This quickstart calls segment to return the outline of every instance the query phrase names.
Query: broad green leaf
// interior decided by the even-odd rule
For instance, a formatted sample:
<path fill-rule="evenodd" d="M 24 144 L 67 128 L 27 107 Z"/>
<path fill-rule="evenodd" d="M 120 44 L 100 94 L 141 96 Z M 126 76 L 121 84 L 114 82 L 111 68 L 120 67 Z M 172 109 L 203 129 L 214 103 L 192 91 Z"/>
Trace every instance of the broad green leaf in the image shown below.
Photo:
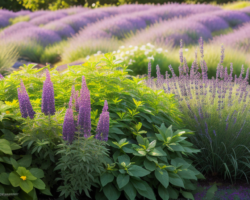
<path fill-rule="evenodd" d="M 166 152 L 163 151 L 161 147 L 158 147 L 154 149 L 148 153 L 149 155 L 154 156 L 166 156 L 167 155 Z"/>
<path fill-rule="evenodd" d="M 158 158 L 147 155 L 146 158 L 150 161 L 157 163 L 158 163 L 157 159 Z"/>
<path fill-rule="evenodd" d="M 9 178 L 8 178 L 13 187 L 17 187 L 21 184 L 20 183 L 22 180 L 19 175 L 15 172 L 11 172 L 9 175 Z"/>
<path fill-rule="evenodd" d="M 118 128 L 114 127 L 113 127 L 111 128 L 110 128 L 109 132 L 112 133 L 123 135 L 125 134 Z"/>
<path fill-rule="evenodd" d="M 113 183 L 110 183 L 106 185 L 103 189 L 103 191 L 105 195 L 108 199 L 109 200 L 115 200 L 119 199 L 119 198 L 121 194 L 121 192 L 116 189 L 112 184 Z"/>
<path fill-rule="evenodd" d="M 167 173 L 169 174 L 169 182 L 174 185 L 179 187 L 183 187 L 184 189 L 184 184 L 182 180 L 179 175 L 172 172 Z"/>
<path fill-rule="evenodd" d="M 140 177 L 142 177 L 147 175 L 151 172 L 141 167 L 136 165 L 132 165 L 128 170 L 132 175 L 133 173 L 133 176 Z"/>
<path fill-rule="evenodd" d="M 133 185 L 129 182 L 123 189 L 124 189 L 124 191 L 129 198 L 129 200 L 135 200 L 136 194 L 136 190 Z"/>
<path fill-rule="evenodd" d="M 142 145 L 144 145 L 144 140 L 142 136 L 140 135 L 139 134 L 136 138 L 138 143 Z"/>
<path fill-rule="evenodd" d="M 9 174 L 4 172 L 2 173 L 0 173 L 0 183 L 4 184 L 5 185 L 10 185 L 11 184 L 8 178 L 9 176 Z"/>
<path fill-rule="evenodd" d="M 129 175 L 119 174 L 117 178 L 117 182 L 118 186 L 120 189 L 127 185 L 130 179 L 130 176 Z"/>
<path fill-rule="evenodd" d="M 180 193 L 186 198 L 191 200 L 195 200 L 192 193 L 191 192 L 187 192 L 180 189 Z"/>
<path fill-rule="evenodd" d="M 127 166 L 128 164 L 129 166 L 130 161 L 130 157 L 127 155 L 125 154 L 118 157 L 119 164 L 120 163 L 125 162 Z"/>
<path fill-rule="evenodd" d="M 158 192 L 160 197 L 164 200 L 169 200 L 169 194 L 168 190 L 161 185 L 159 185 L 158 188 Z"/>
<path fill-rule="evenodd" d="M 196 190 L 197 189 L 196 185 L 191 182 L 190 180 L 184 179 L 183 180 L 185 189 L 188 190 Z"/>
<path fill-rule="evenodd" d="M 155 195 L 153 189 L 146 183 L 148 182 L 142 182 L 146 188 L 146 191 L 140 190 L 141 189 L 137 190 L 139 193 L 141 195 L 151 200 L 156 200 Z"/>
<path fill-rule="evenodd" d="M 173 188 L 169 185 L 167 189 L 168 190 L 169 196 L 170 198 L 177 199 L 179 195 L 179 191 Z"/>
<path fill-rule="evenodd" d="M 16 172 L 21 176 L 26 176 L 27 180 L 32 180 L 30 181 L 35 180 L 38 179 L 30 173 L 28 169 L 27 171 L 24 167 L 18 167 L 17 171 Z"/>
<path fill-rule="evenodd" d="M 144 160 L 144 165 L 146 169 L 150 171 L 154 171 L 156 168 L 156 164 L 154 162 L 150 161 L 147 159 Z"/>
<path fill-rule="evenodd" d="M 32 168 L 28 171 L 32 172 L 30 173 L 37 178 L 39 178 L 39 179 L 44 177 L 44 173 L 43 170 L 36 168 Z"/>
<path fill-rule="evenodd" d="M 4 135 L 4 139 L 6 139 L 8 141 L 14 141 L 15 137 L 15 134 L 9 130 L 7 129 L 0 129 L 3 133 Z"/>
<path fill-rule="evenodd" d="M 177 174 L 182 178 L 186 179 L 197 180 L 197 178 L 194 173 L 190 170 L 186 169 L 182 169 L 182 171 L 178 171 L 178 173 Z"/>
<path fill-rule="evenodd" d="M 158 168 L 155 170 L 155 175 L 158 181 L 166 188 L 168 187 L 169 183 L 169 176 L 167 171 L 166 170 L 162 170 Z"/>
<path fill-rule="evenodd" d="M 146 187 L 143 183 L 142 181 L 139 181 L 131 178 L 130 180 L 132 181 L 130 181 L 137 190 L 146 191 Z"/>
<path fill-rule="evenodd" d="M 33 187 L 38 188 L 36 189 L 44 190 L 45 188 L 45 184 L 41 179 L 37 179 L 33 181 L 32 180 Z"/>
<path fill-rule="evenodd" d="M 24 155 L 21 159 L 17 161 L 20 167 L 21 166 L 27 168 L 31 165 L 32 160 L 32 156 L 30 155 Z"/>
<path fill-rule="evenodd" d="M 11 163 L 15 170 L 19 167 L 19 166 L 16 160 L 12 158 L 10 158 Z"/>
<path fill-rule="evenodd" d="M 213 199 L 216 191 L 218 190 L 216 183 L 214 184 L 208 189 L 205 197 L 208 199 Z"/>
<path fill-rule="evenodd" d="M 47 187 L 43 190 L 40 190 L 40 192 L 44 194 L 49 196 L 53 196 L 50 191 L 50 189 L 46 186 Z"/>
<path fill-rule="evenodd" d="M 20 186 L 23 191 L 27 193 L 28 193 L 33 189 L 33 185 L 31 181 L 29 180 L 21 180 L 20 182 Z"/>
<path fill-rule="evenodd" d="M 114 180 L 114 176 L 110 173 L 106 173 L 101 176 L 100 177 L 101 183 L 103 187 Z"/>
<path fill-rule="evenodd" d="M 12 155 L 12 151 L 10 145 L 10 144 L 7 140 L 3 139 L 0 139 L 0 152 L 2 152 L 9 155 Z"/>
<path fill-rule="evenodd" d="M 177 151 L 185 151 L 185 149 L 180 145 L 178 144 L 180 143 L 170 143 L 168 147 L 169 148 L 172 150 Z"/>
<path fill-rule="evenodd" d="M 12 151 L 15 150 L 21 149 L 21 146 L 13 142 L 10 142 L 10 146 Z"/>
<path fill-rule="evenodd" d="M 0 163 L 0 173 L 5 172 L 5 168 L 3 164 Z"/>
<path fill-rule="evenodd" d="M 148 146 L 148 149 L 151 149 L 155 147 L 156 145 L 156 140 L 152 141 Z"/>
<path fill-rule="evenodd" d="M 158 140 L 164 142 L 164 138 L 163 137 L 161 134 L 155 134 Z"/>

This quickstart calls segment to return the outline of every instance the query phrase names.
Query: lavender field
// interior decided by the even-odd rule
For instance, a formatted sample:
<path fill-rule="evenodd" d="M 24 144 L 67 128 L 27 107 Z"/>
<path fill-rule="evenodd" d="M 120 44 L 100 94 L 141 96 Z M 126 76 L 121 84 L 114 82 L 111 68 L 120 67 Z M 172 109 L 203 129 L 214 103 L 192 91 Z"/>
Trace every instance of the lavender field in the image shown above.
<path fill-rule="evenodd" d="M 250 199 L 249 185 L 250 171 L 250 92 L 249 79 L 250 57 L 250 5 L 247 1 L 222 5 L 169 3 L 161 5 L 147 4 L 129 4 L 101 7 L 93 9 L 79 6 L 54 11 L 46 10 L 31 11 L 23 10 L 16 12 L 0 8 L 0 193 L 18 193 L 17 200 L 47 198 L 112 200 L 157 199 L 207 199 Z"/>

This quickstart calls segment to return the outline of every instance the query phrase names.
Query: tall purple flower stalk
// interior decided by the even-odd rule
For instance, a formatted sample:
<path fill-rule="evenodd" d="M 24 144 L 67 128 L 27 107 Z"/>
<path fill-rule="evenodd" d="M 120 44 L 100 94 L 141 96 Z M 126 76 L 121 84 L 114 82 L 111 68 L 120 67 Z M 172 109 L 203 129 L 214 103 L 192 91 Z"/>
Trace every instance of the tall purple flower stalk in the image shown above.
<path fill-rule="evenodd" d="M 87 87 L 85 78 L 86 77 L 82 76 L 82 88 L 80 92 L 79 107 L 78 125 L 79 127 L 80 125 L 80 131 L 83 132 L 85 138 L 87 138 L 91 136 L 91 109 L 90 96 L 90 92 Z"/>
<path fill-rule="evenodd" d="M 108 141 L 109 125 L 109 112 L 107 111 L 108 107 L 108 104 L 106 99 L 104 105 L 101 115 L 100 113 L 100 116 L 99 121 L 97 126 L 96 133 L 96 139 L 106 141 Z"/>
<path fill-rule="evenodd" d="M 46 115 L 54 115 L 55 113 L 55 105 L 54 94 L 53 83 L 51 82 L 50 75 L 48 69 L 46 71 L 46 79 L 43 86 L 42 101 L 42 112 Z"/>
<path fill-rule="evenodd" d="M 23 118 L 27 118 L 28 116 L 32 119 L 33 119 L 35 114 L 37 114 L 34 111 L 30 102 L 30 100 L 25 87 L 23 82 L 21 79 L 21 87 L 17 89 L 18 93 L 19 105 L 21 113 Z"/>
<path fill-rule="evenodd" d="M 76 130 L 74 122 L 73 111 L 73 109 L 72 108 L 68 108 L 65 115 L 63 126 L 63 139 L 69 141 L 71 143 L 73 141 L 75 132 Z"/>

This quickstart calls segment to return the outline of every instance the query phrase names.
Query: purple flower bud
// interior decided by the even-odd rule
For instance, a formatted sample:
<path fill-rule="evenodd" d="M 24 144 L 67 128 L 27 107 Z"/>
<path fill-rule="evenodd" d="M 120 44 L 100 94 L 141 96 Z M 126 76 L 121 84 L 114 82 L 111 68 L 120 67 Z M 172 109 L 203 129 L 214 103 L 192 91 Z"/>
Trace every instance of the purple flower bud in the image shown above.
<path fill-rule="evenodd" d="M 216 136 L 216 132 L 217 131 L 213 130 L 214 135 Z"/>
<path fill-rule="evenodd" d="M 73 112 L 72 108 L 68 108 L 66 111 L 66 112 L 63 125 L 63 137 L 64 139 L 69 141 L 71 143 L 73 141 L 75 132 L 76 130 L 74 122 Z"/>
<path fill-rule="evenodd" d="M 77 112 L 79 112 L 79 101 L 80 97 L 79 96 L 79 91 L 78 91 L 76 92 L 75 93 L 75 107 Z"/>
<path fill-rule="evenodd" d="M 43 85 L 42 102 L 42 112 L 46 115 L 54 115 L 55 113 L 55 106 L 54 93 L 53 84 L 50 79 L 50 75 L 48 69 L 46 69 L 46 79 Z"/>
<path fill-rule="evenodd" d="M 78 122 L 78 126 L 80 126 L 80 132 L 81 130 L 84 134 L 84 138 L 85 136 L 87 138 L 91 136 L 91 106 L 90 97 L 90 93 L 87 87 L 87 86 L 84 75 L 82 78 L 82 86 L 80 98 L 79 105 L 79 111 Z"/>
<path fill-rule="evenodd" d="M 96 132 L 96 139 L 106 141 L 108 141 L 109 125 L 109 112 L 107 112 L 108 106 L 106 102 L 108 101 L 105 101 L 106 104 L 104 104 L 105 110 L 103 107 L 103 110 L 101 114 L 100 115 L 100 116 L 97 127 Z"/>
<path fill-rule="evenodd" d="M 0 74 L 0 80 L 3 79 L 5 78 L 1 75 L 3 74 Z"/>
<path fill-rule="evenodd" d="M 19 104 L 20 110 L 23 118 L 27 118 L 28 116 L 32 119 L 33 119 L 35 114 L 37 114 L 34 111 L 30 102 L 30 100 L 25 87 L 22 80 L 21 81 L 21 87 L 16 90 L 18 90 L 18 94 Z"/>
<path fill-rule="evenodd" d="M 201 58 L 203 59 L 204 56 L 203 51 L 203 42 L 202 37 L 200 37 L 199 44 L 200 44 L 200 48 Z"/>
<path fill-rule="evenodd" d="M 72 108 L 73 104 L 73 101 L 75 101 L 75 88 L 76 87 L 72 86 L 71 95 L 69 103 L 69 108 Z"/>
<path fill-rule="evenodd" d="M 104 105 L 102 112 L 107 112 L 108 106 L 107 100 L 105 100 Z"/>

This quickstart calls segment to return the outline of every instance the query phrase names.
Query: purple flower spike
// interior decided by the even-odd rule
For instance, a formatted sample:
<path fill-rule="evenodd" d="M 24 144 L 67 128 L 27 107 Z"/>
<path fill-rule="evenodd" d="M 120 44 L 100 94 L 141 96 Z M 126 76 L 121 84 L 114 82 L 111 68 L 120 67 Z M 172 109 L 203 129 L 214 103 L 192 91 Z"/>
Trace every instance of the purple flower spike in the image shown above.
<path fill-rule="evenodd" d="M 0 80 L 3 79 L 5 78 L 1 75 L 3 74 L 0 74 Z"/>
<path fill-rule="evenodd" d="M 72 108 L 68 108 L 65 115 L 63 126 L 63 136 L 64 140 L 68 140 L 71 143 L 73 141 L 75 132 L 76 131 L 74 121 L 73 112 Z"/>
<path fill-rule="evenodd" d="M 21 87 L 16 90 L 18 90 L 18 94 L 19 104 L 20 110 L 23 118 L 27 118 L 28 116 L 32 119 L 33 119 L 35 114 L 36 114 L 33 109 L 29 99 L 29 96 L 28 95 L 25 87 L 22 80 L 21 81 Z"/>
<path fill-rule="evenodd" d="M 48 69 L 46 71 L 46 79 L 43 86 L 42 101 L 42 112 L 46 115 L 54 115 L 55 113 L 55 105 L 54 94 L 53 83 L 51 82 L 50 75 Z"/>
<path fill-rule="evenodd" d="M 99 121 L 97 126 L 96 133 L 96 139 L 106 141 L 108 141 L 109 125 L 109 112 L 107 112 L 108 106 L 106 99 L 104 105 L 101 115 L 100 113 L 100 116 Z"/>
<path fill-rule="evenodd" d="M 73 104 L 73 101 L 75 101 L 75 88 L 76 87 L 72 86 L 71 95 L 69 103 L 69 108 L 72 108 Z"/>
<path fill-rule="evenodd" d="M 91 136 L 91 107 L 90 96 L 90 92 L 87 87 L 87 86 L 84 75 L 82 78 L 82 88 L 80 93 L 79 108 L 78 125 L 79 127 L 80 125 L 80 130 L 83 131 L 85 139 Z"/>

